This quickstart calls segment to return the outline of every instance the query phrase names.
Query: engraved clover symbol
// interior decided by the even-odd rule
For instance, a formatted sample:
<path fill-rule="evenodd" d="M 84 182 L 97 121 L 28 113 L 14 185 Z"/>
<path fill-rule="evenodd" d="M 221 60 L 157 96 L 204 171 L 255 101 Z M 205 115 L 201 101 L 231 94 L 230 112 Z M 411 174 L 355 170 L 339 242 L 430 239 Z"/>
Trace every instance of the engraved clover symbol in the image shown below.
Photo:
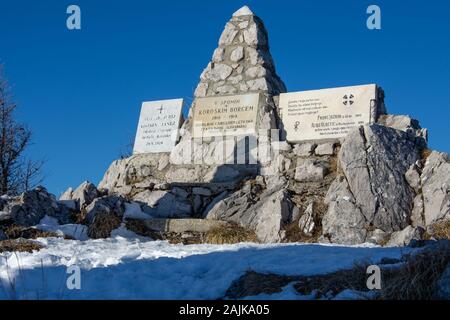
<path fill-rule="evenodd" d="M 344 95 L 343 100 L 343 104 L 347 106 L 348 105 L 352 105 L 354 102 L 354 95 L 352 94 L 348 94 L 350 95 Z"/>
<path fill-rule="evenodd" d="M 298 131 L 300 123 L 299 121 L 296 121 L 294 125 L 294 130 L 297 131 Z"/>

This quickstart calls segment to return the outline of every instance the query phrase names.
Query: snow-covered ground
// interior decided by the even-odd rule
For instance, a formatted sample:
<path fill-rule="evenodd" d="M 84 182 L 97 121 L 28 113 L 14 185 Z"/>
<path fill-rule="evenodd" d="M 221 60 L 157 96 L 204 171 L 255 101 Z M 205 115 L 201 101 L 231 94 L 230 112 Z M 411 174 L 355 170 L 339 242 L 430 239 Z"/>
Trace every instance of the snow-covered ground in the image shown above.
<path fill-rule="evenodd" d="M 38 252 L 31 253 L 0 253 L 0 299 L 7 299 L 217 299 L 223 297 L 230 284 L 248 270 L 290 275 L 304 275 L 323 274 L 352 266 L 355 261 L 368 259 L 376 264 L 382 257 L 397 258 L 411 249 L 399 248 L 384 248 L 365 246 L 341 246 L 302 244 L 284 244 L 262 245 L 244 243 L 233 245 L 173 245 L 163 241 L 150 241 L 119 228 L 112 238 L 100 240 L 66 240 L 59 238 L 42 238 L 37 240 L 46 246 Z M 69 290 L 66 285 L 67 278 L 72 274 L 67 274 L 67 266 L 78 265 L 81 270 L 81 289 Z M 271 295 L 261 295 L 253 298 L 278 299 L 307 299 L 298 295 L 289 284 L 282 293 Z"/>

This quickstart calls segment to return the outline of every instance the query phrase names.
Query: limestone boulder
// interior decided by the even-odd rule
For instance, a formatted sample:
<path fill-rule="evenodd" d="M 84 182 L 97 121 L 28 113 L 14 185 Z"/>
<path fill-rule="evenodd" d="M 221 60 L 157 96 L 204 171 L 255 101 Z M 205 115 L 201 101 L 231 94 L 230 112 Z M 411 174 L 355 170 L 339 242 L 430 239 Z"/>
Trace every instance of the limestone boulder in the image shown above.
<path fill-rule="evenodd" d="M 378 117 L 377 123 L 385 126 L 400 130 L 408 134 L 408 137 L 422 147 L 426 147 L 428 138 L 428 133 L 427 129 L 422 129 L 417 120 L 413 119 L 406 115 L 397 115 L 383 114 Z"/>
<path fill-rule="evenodd" d="M 295 180 L 302 182 L 315 182 L 322 181 L 328 172 L 328 168 L 327 164 L 322 161 L 309 159 L 295 169 Z"/>
<path fill-rule="evenodd" d="M 439 220 L 446 218 L 450 218 L 450 154 L 433 151 L 427 158 L 420 177 L 420 181 L 422 193 L 423 205 L 423 212 L 425 219 L 425 223 L 427 226 Z"/>
<path fill-rule="evenodd" d="M 39 224 L 40 220 L 47 215 L 56 218 L 62 222 L 67 222 L 69 219 L 69 212 L 59 206 L 55 196 L 47 192 L 46 188 L 38 187 L 36 189 L 24 192 L 24 193 L 17 197 L 10 199 L 3 209 L 14 222 L 22 226 L 26 226 L 27 227 Z"/>
<path fill-rule="evenodd" d="M 338 155 L 339 163 L 343 172 L 343 176 L 339 176 L 330 188 L 326 198 L 329 208 L 324 218 L 323 231 L 329 237 L 332 242 L 349 243 L 360 243 L 365 241 L 370 229 L 378 229 L 390 233 L 402 230 L 409 225 L 412 212 L 415 193 L 405 179 L 405 174 L 418 159 L 420 150 L 415 142 L 409 139 L 407 133 L 383 126 L 374 124 L 361 127 L 354 130 L 345 138 Z"/>
<path fill-rule="evenodd" d="M 249 229 L 254 230 L 259 240 L 266 243 L 279 242 L 283 240 L 283 228 L 291 219 L 292 210 L 293 206 L 288 192 L 284 190 L 283 185 L 275 186 L 268 190 L 263 190 L 264 186 L 257 184 L 252 185 L 246 184 L 243 188 L 239 190 L 219 201 L 216 201 L 214 205 L 208 208 L 205 214 L 206 219 L 221 220 L 237 223 Z"/>
<path fill-rule="evenodd" d="M 407 226 L 406 228 L 400 231 L 393 232 L 391 235 L 389 242 L 388 241 L 387 246 L 407 246 L 413 240 L 421 240 L 424 232 L 424 229 L 423 229 L 419 227 Z"/>
<path fill-rule="evenodd" d="M 83 208 L 91 203 L 95 198 L 99 197 L 101 193 L 98 191 L 94 184 L 93 184 L 88 181 L 84 181 L 78 188 L 73 191 L 71 195 L 70 200 L 74 200 L 78 202 L 78 206 L 79 208 Z"/>
<path fill-rule="evenodd" d="M 181 196 L 169 191 L 161 191 L 157 190 L 151 191 L 147 190 L 137 194 L 133 197 L 133 201 L 145 204 L 150 208 L 145 211 L 149 214 L 154 217 L 163 218 L 183 218 L 192 216 L 193 211 L 191 203 L 183 196 Z"/>

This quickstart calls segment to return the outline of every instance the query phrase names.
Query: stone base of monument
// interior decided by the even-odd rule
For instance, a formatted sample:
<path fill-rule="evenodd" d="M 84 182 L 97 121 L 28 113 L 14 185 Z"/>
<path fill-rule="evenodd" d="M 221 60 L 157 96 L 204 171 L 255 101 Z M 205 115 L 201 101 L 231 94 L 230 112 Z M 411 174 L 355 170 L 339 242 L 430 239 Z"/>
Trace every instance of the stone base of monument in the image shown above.
<path fill-rule="evenodd" d="M 354 130 L 340 142 L 317 141 L 293 144 L 278 142 L 270 144 L 276 155 L 270 162 L 256 165 L 221 165 L 213 166 L 201 164 L 175 165 L 170 163 L 168 154 L 142 154 L 115 161 L 108 170 L 99 186 L 111 195 L 118 195 L 140 204 L 145 212 L 160 220 L 148 220 L 152 227 L 161 230 L 167 228 L 208 228 L 210 223 L 198 221 L 229 221 L 254 231 L 260 242 L 308 241 L 334 242 L 352 244 L 366 242 L 383 243 L 390 234 L 401 231 L 410 224 L 410 219 L 415 221 L 412 228 L 426 227 L 426 222 L 421 218 L 419 202 L 414 199 L 419 196 L 420 190 L 414 191 L 405 178 L 405 174 L 422 159 L 421 153 L 426 143 L 426 131 L 408 117 L 387 115 L 380 118 L 382 125 L 367 125 Z M 408 234 L 420 234 L 420 232 L 408 232 Z M 411 209 L 417 201 L 417 208 Z"/>

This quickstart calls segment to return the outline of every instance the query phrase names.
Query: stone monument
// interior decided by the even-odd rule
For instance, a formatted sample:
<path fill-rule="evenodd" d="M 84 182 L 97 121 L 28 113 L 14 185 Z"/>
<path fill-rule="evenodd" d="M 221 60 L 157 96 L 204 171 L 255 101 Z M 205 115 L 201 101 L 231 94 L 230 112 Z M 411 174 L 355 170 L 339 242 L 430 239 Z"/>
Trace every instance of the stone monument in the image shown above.
<path fill-rule="evenodd" d="M 171 153 L 169 161 L 173 164 L 202 163 L 214 163 L 215 154 L 223 152 L 224 139 L 216 139 L 212 138 L 200 139 L 192 134 L 195 105 L 202 102 L 201 98 L 252 93 L 257 93 L 261 95 L 257 110 L 252 110 L 256 113 L 255 124 L 255 131 L 260 132 L 266 130 L 278 128 L 279 122 L 273 97 L 287 90 L 285 85 L 276 73 L 275 66 L 269 50 L 268 34 L 261 19 L 254 15 L 248 7 L 244 6 L 233 14 L 232 18 L 226 25 L 219 39 L 218 47 L 214 52 L 211 60 L 200 76 L 200 81 L 194 93 L 196 99 L 190 111 L 188 118 L 183 125 L 180 132 L 181 136 L 180 142 Z M 232 151 L 234 145 L 240 144 L 239 139 L 226 136 L 226 143 Z"/>

